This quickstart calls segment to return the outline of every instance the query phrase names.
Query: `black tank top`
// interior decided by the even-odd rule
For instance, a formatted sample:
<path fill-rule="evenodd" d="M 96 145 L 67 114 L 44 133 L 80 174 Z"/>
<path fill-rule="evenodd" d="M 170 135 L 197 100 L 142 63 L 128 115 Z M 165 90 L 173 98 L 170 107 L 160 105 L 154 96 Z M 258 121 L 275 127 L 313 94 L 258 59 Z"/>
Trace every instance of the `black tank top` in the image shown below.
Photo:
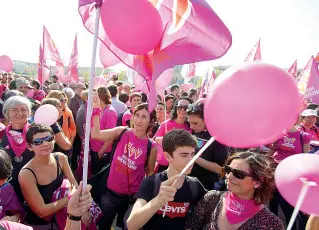
<path fill-rule="evenodd" d="M 24 169 L 29 170 L 33 174 L 35 178 L 37 183 L 37 187 L 44 200 L 45 204 L 51 203 L 51 201 L 53 194 L 62 184 L 64 175 L 62 170 L 59 164 L 59 160 L 57 155 L 54 152 L 54 157 L 56 161 L 57 165 L 57 178 L 53 181 L 50 183 L 46 185 L 42 185 L 38 184 L 38 181 L 36 175 L 32 169 L 28 168 L 24 168 Z M 32 211 L 30 207 L 26 207 L 27 214 L 25 220 L 28 224 L 35 225 L 44 225 L 49 223 L 52 221 L 47 221 L 39 217 Z"/>

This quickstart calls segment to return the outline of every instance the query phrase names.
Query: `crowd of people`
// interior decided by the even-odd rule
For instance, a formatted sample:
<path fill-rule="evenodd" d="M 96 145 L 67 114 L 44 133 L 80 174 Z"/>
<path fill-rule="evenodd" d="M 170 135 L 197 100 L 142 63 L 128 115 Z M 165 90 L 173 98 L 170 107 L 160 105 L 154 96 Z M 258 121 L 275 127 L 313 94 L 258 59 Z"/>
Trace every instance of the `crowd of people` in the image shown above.
<path fill-rule="evenodd" d="M 147 94 L 137 91 L 134 86 L 111 78 L 106 84 L 94 88 L 88 175 L 90 184 L 82 194 L 82 177 L 88 96 L 88 87 L 87 83 L 61 84 L 57 76 L 53 76 L 41 86 L 39 81 L 8 73 L 0 74 L 1 81 L 0 142 L 0 226 L 4 228 L 8 225 L 18 222 L 26 226 L 6 229 L 81 229 L 81 223 L 83 228 L 96 229 L 111 229 L 115 222 L 119 228 L 132 230 L 143 229 L 189 229 L 230 230 L 234 229 L 247 230 L 281 230 L 287 225 L 294 209 L 281 195 L 276 188 L 274 177 L 276 166 L 283 160 L 291 155 L 305 153 L 315 153 L 319 150 L 318 105 L 311 103 L 306 104 L 294 126 L 286 130 L 282 138 L 264 146 L 248 149 L 239 149 L 214 141 L 186 172 L 186 175 L 178 176 L 195 154 L 210 140 L 211 136 L 205 126 L 204 109 L 205 95 L 200 95 L 200 89 L 191 89 L 185 92 L 179 85 L 171 85 L 164 97 L 159 96 L 155 111 L 149 111 Z M 54 125 L 34 124 L 34 113 L 40 106 L 47 104 L 54 105 L 59 115 Z M 317 218 L 300 212 L 293 229 L 316 229 Z M 285 214 L 279 217 L 279 207 Z M 69 195 L 72 190 L 76 190 L 73 196 Z M 91 184 L 92 190 L 93 203 L 90 194 Z"/>

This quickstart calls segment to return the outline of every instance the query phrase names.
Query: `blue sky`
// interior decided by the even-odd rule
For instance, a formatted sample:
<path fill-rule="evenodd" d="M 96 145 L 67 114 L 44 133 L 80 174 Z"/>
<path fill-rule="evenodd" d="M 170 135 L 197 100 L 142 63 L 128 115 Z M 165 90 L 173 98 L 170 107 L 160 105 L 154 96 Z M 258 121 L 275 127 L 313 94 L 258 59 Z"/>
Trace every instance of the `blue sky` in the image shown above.
<path fill-rule="evenodd" d="M 233 36 L 233 45 L 227 54 L 219 60 L 213 61 L 213 65 L 229 65 L 241 63 L 260 37 L 261 39 L 261 49 L 263 61 L 282 67 L 289 67 L 297 58 L 299 67 L 303 68 L 311 56 L 319 52 L 319 0 L 212 0 L 208 0 L 209 3 L 229 28 Z M 93 36 L 84 28 L 77 10 L 78 0 L 16 0 L 14 1 L 0 1 L 1 12 L 0 17 L 0 55 L 6 54 L 17 60 L 37 62 L 39 44 L 42 38 L 42 24 L 46 25 L 60 52 L 67 66 L 72 48 L 75 33 L 78 33 L 79 51 L 79 66 L 89 66 L 90 62 Z M 121 65 L 116 69 L 122 69 Z"/>

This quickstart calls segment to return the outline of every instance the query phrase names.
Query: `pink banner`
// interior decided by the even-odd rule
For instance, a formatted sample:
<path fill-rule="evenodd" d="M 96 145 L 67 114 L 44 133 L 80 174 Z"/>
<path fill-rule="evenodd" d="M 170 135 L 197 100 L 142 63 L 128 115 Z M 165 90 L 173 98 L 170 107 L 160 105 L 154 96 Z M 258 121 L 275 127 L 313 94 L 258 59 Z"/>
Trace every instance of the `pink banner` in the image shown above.
<path fill-rule="evenodd" d="M 173 67 L 179 65 L 217 59 L 225 54 L 232 44 L 232 37 L 230 32 L 221 20 L 205 0 L 160 0 L 162 1 L 153 0 L 151 1 L 156 7 L 161 17 L 164 29 L 163 34 L 158 46 L 152 51 L 143 55 L 133 55 L 124 53 L 113 44 L 105 32 L 101 22 L 98 34 L 99 39 L 126 65 L 140 74 L 150 84 L 150 88 L 155 90 L 155 81 L 165 70 Z M 92 34 L 94 31 L 95 15 L 94 11 L 96 10 L 95 6 L 101 4 L 101 1 L 94 2 L 87 0 L 79 0 L 79 11 L 84 25 Z M 150 98 L 156 98 L 156 91 L 150 91 L 155 94 Z"/>
<path fill-rule="evenodd" d="M 68 70 L 68 75 L 70 84 L 71 83 L 77 83 L 79 81 L 78 66 L 78 56 L 77 39 L 77 34 L 75 37 L 74 44 L 72 52 L 70 59 Z"/>
<path fill-rule="evenodd" d="M 44 59 L 43 50 L 41 45 L 40 43 L 39 52 L 38 70 L 38 79 L 41 85 L 42 86 L 45 81 L 49 79 L 50 75 L 50 71 L 48 66 L 47 66 L 45 61 Z"/>
<path fill-rule="evenodd" d="M 250 52 L 245 59 L 245 63 L 247 61 L 252 61 L 261 60 L 261 50 L 260 43 L 261 39 L 260 39 L 253 48 Z M 253 60 L 252 58 L 253 56 Z"/>
<path fill-rule="evenodd" d="M 300 76 L 297 84 L 298 86 L 299 92 L 304 95 L 304 99 L 306 100 L 311 99 L 312 102 L 319 104 L 319 77 L 316 63 L 315 62 L 313 55 L 305 68 L 303 72 Z"/>
<path fill-rule="evenodd" d="M 214 70 L 213 69 L 212 74 L 209 80 L 207 86 L 206 93 L 207 95 L 212 88 L 214 80 L 215 82 L 216 76 Z"/>
<path fill-rule="evenodd" d="M 292 65 L 288 70 L 289 75 L 290 74 L 295 78 L 297 78 L 297 60 L 295 60 L 295 61 Z"/>

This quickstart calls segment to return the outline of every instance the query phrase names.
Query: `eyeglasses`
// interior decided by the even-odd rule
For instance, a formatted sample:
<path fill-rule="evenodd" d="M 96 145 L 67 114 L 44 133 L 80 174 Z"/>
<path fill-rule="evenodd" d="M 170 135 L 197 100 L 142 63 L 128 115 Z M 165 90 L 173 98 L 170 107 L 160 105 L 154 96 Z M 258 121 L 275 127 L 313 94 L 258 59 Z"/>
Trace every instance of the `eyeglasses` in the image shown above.
<path fill-rule="evenodd" d="M 234 169 L 227 165 L 224 166 L 224 172 L 225 170 L 226 174 L 228 174 L 232 173 L 234 177 L 241 180 L 246 178 L 247 177 L 253 177 L 253 174 L 242 171 L 243 170 Z"/>
<path fill-rule="evenodd" d="M 188 105 L 178 105 L 177 107 L 177 111 L 178 109 L 179 111 L 183 109 L 185 111 L 187 111 L 188 107 Z"/>
<path fill-rule="evenodd" d="M 66 98 L 62 98 L 58 100 L 61 102 L 66 102 Z"/>
<path fill-rule="evenodd" d="M 54 136 L 52 135 L 50 135 L 42 138 L 38 138 L 33 141 L 32 140 L 32 145 L 38 146 L 42 144 L 44 141 L 48 142 L 52 142 L 54 140 Z"/>

